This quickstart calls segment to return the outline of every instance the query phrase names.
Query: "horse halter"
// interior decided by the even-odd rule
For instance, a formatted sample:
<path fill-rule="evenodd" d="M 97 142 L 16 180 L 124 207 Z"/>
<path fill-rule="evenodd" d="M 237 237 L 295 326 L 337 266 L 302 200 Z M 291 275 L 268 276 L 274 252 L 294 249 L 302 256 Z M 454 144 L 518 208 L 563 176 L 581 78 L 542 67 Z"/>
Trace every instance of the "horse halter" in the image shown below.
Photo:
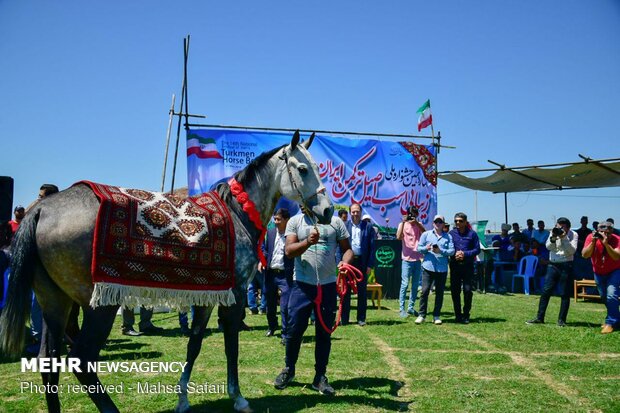
<path fill-rule="evenodd" d="M 279 159 L 283 160 L 291 183 L 295 191 L 296 191 L 307 214 L 311 215 L 311 218 L 316 218 L 315 214 L 308 206 L 308 200 L 312 198 L 317 197 L 319 193 L 323 192 L 326 188 L 321 185 L 317 191 L 310 198 L 306 198 L 301 191 L 297 183 L 292 174 L 289 163 L 289 157 L 287 153 L 286 148 L 284 148 L 281 156 L 279 156 Z"/>

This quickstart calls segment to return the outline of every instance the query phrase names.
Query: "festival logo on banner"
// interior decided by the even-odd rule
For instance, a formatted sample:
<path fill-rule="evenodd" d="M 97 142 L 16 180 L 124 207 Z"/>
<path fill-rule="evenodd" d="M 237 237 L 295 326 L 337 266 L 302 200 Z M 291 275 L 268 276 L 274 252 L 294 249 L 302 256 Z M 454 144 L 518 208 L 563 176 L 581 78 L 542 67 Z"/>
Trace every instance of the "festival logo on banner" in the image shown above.
<path fill-rule="evenodd" d="M 361 204 L 363 209 L 378 225 L 396 227 L 409 206 L 414 204 L 420 211 L 420 219 L 426 227 L 430 227 L 430 222 L 436 213 L 436 178 L 434 148 L 409 142 L 380 141 L 369 139 L 354 139 L 317 135 L 310 151 L 318 165 L 321 177 L 337 209 L 347 207 L 353 202 Z M 188 132 L 188 185 L 191 196 L 210 190 L 215 184 L 226 180 L 236 172 L 244 168 L 261 153 L 290 142 L 291 134 L 223 130 L 193 129 Z"/>

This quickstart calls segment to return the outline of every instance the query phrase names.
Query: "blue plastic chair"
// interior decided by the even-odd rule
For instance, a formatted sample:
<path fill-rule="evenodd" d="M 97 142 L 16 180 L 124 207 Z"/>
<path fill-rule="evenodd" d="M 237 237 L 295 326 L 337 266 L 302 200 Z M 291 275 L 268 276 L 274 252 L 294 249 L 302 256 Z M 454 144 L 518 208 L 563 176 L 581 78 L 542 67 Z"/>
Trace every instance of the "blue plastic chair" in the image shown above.
<path fill-rule="evenodd" d="M 530 295 L 529 280 L 535 280 L 535 275 L 538 262 L 538 257 L 532 255 L 528 255 L 523 257 L 520 262 L 518 268 L 518 272 L 513 275 L 512 284 L 512 292 L 514 292 L 514 288 L 515 278 L 523 278 L 524 291 L 525 295 Z"/>

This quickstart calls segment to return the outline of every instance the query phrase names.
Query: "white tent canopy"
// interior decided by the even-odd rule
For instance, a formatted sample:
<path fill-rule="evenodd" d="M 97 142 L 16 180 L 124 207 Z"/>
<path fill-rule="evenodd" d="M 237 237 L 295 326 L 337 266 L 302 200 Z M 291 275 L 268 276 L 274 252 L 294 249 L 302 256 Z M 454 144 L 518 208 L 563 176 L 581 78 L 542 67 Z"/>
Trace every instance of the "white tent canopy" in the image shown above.
<path fill-rule="evenodd" d="M 523 192 L 530 191 L 596 188 L 620 186 L 620 158 L 595 160 L 580 155 L 584 162 L 518 167 L 508 167 L 489 161 L 499 166 L 497 169 L 487 169 L 460 171 L 450 171 L 440 172 L 439 178 L 470 189 L 498 193 Z M 491 175 L 481 178 L 471 178 L 461 174 L 465 172 L 482 172 L 484 171 L 495 171 Z"/>

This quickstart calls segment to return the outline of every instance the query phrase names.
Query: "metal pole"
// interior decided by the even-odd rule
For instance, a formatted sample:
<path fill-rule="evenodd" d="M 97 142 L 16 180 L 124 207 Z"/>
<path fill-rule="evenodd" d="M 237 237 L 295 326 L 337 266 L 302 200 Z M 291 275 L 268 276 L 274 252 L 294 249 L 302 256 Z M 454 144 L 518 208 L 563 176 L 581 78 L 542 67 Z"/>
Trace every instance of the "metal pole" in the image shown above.
<path fill-rule="evenodd" d="M 188 113 L 189 115 L 188 102 L 188 87 L 187 64 L 188 54 L 190 42 L 190 35 L 188 35 L 187 38 L 185 57 L 184 68 L 184 75 L 185 83 L 184 81 L 185 89 L 185 124 L 187 125 L 189 122 Z M 190 128 L 187 126 L 184 127 L 187 131 Z"/>
<path fill-rule="evenodd" d="M 478 221 L 478 191 L 476 190 L 474 191 L 475 197 L 475 219 L 477 223 Z"/>
<path fill-rule="evenodd" d="M 178 150 L 179 146 L 182 114 L 179 114 L 177 128 L 176 145 L 175 149 L 173 169 L 171 186 L 170 193 L 174 192 L 176 169 L 178 154 Z M 188 57 L 188 42 L 186 38 L 184 38 L 184 75 L 182 87 L 182 93 L 180 105 L 180 111 L 182 111 L 184 103 L 186 98 L 185 94 L 186 88 L 186 73 L 187 73 L 186 69 Z"/>
<path fill-rule="evenodd" d="M 172 122 L 174 114 L 175 98 L 175 94 L 172 94 L 172 99 L 171 108 L 169 112 L 169 122 L 167 130 L 165 150 L 165 155 L 163 167 L 162 177 L 161 192 L 164 192 L 167 162 L 169 146 L 171 132 Z"/>
<path fill-rule="evenodd" d="M 508 193 L 504 192 L 504 197 L 505 215 L 505 223 L 508 224 L 508 215 L 507 198 L 507 194 Z"/>
<path fill-rule="evenodd" d="M 438 186 L 439 182 L 438 177 L 438 157 L 440 150 L 441 143 L 440 145 L 441 137 L 440 132 L 438 132 L 437 141 L 435 144 L 435 140 L 433 126 L 431 122 L 431 129 L 433 141 L 433 145 L 434 145 L 436 150 L 435 157 L 435 181 L 436 191 L 438 191 Z M 439 213 L 438 196 L 437 198 L 437 210 Z"/>
<path fill-rule="evenodd" d="M 404 138 L 427 139 L 432 139 L 432 137 L 428 136 L 405 134 L 390 134 L 380 133 L 362 132 L 340 131 L 310 129 L 288 128 L 259 127 L 255 126 L 224 125 L 212 124 L 191 123 L 185 126 L 194 127 L 226 129 L 233 129 L 280 132 L 293 132 L 298 131 L 302 133 L 333 134 L 340 135 L 355 135 L 359 136 Z M 442 146 L 445 148 L 456 148 L 449 146 Z M 197 117 L 200 115 L 188 115 L 191 116 Z"/>

